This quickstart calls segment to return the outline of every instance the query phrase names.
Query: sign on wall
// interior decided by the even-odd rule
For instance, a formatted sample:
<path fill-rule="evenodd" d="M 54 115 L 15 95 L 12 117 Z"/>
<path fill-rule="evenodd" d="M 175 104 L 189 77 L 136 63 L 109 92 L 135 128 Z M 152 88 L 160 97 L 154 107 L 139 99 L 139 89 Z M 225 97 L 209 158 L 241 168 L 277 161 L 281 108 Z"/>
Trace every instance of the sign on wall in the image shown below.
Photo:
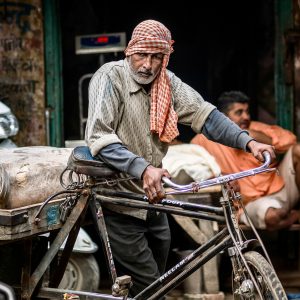
<path fill-rule="evenodd" d="M 14 139 L 18 146 L 46 145 L 45 122 L 44 63 L 43 23 L 42 15 L 41 0 L 6 1 L 0 0 L 0 96 L 16 116 L 19 122 L 20 130 L 18 134 Z"/>

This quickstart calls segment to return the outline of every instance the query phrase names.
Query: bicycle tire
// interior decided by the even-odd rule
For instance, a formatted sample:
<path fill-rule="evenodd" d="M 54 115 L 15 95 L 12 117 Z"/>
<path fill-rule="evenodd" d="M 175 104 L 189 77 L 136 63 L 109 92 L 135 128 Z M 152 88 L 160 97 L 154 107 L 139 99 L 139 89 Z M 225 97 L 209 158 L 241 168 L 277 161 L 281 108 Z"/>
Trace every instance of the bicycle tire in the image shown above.
<path fill-rule="evenodd" d="M 262 295 L 263 299 L 282 300 L 286 300 L 288 299 L 281 283 L 276 273 L 273 268 L 265 258 L 259 253 L 255 251 L 251 251 L 244 253 L 244 257 L 250 268 L 256 280 Z M 243 300 L 256 300 L 260 298 L 256 290 L 255 286 L 251 284 L 251 279 L 246 268 L 243 271 L 243 275 L 238 283 L 233 281 L 233 298 Z M 246 291 L 248 287 L 250 289 Z"/>

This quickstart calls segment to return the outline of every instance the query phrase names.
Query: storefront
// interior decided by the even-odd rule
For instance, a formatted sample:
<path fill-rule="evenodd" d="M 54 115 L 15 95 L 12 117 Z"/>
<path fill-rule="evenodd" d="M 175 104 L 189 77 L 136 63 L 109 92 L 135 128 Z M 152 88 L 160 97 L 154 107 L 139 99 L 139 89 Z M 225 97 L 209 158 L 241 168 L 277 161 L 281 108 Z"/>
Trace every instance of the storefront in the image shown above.
<path fill-rule="evenodd" d="M 1 16 L 0 25 L 1 50 L 0 95 L 20 120 L 20 132 L 16 138 L 17 145 L 42 145 L 63 146 L 66 139 L 81 139 L 79 99 L 80 95 L 80 79 L 86 74 L 93 74 L 103 62 L 124 58 L 122 52 L 113 52 L 102 55 L 95 53 L 84 55 L 76 53 L 75 44 L 76 36 L 124 32 L 128 41 L 135 25 L 140 21 L 147 18 L 155 18 L 163 22 L 170 28 L 175 41 L 174 50 L 168 67 L 184 81 L 194 87 L 204 98 L 213 103 L 220 93 L 226 90 L 238 89 L 244 91 L 254 100 L 253 117 L 275 123 L 292 130 L 300 137 L 299 120 L 300 116 L 299 105 L 298 71 L 299 59 L 299 6 L 297 1 L 232 1 L 224 3 L 216 2 L 201 2 L 199 10 L 191 3 L 176 9 L 170 14 L 169 2 L 162 4 L 159 9 L 119 5 L 105 1 L 72 1 L 72 5 L 64 1 L 52 0 L 29 0 L 19 1 L 0 1 Z M 182 141 L 188 141 L 194 134 L 181 127 Z M 83 92 L 86 101 L 86 82 Z M 87 101 L 83 107 L 86 112 Z"/>

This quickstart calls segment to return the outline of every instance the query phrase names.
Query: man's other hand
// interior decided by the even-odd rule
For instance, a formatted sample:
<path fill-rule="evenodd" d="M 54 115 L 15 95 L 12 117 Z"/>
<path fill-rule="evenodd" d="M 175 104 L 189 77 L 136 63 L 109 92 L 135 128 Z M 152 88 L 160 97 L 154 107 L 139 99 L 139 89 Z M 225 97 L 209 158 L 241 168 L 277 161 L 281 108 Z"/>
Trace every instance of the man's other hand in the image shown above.
<path fill-rule="evenodd" d="M 260 143 L 254 140 L 251 140 L 247 145 L 247 146 L 255 158 L 262 162 L 264 162 L 263 152 L 268 151 L 271 157 L 271 161 L 273 161 L 277 158 L 276 157 L 274 146 L 266 144 Z"/>

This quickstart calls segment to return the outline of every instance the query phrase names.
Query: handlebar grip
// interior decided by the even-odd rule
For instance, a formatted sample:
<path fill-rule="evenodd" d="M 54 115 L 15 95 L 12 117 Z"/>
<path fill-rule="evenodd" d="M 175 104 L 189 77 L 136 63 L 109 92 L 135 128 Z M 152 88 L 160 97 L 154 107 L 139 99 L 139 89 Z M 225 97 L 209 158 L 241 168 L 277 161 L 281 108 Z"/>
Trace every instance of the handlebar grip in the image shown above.
<path fill-rule="evenodd" d="M 271 156 L 269 152 L 267 151 L 265 151 L 261 154 L 263 154 L 264 160 L 264 165 L 268 166 L 270 164 L 271 160 Z"/>
<path fill-rule="evenodd" d="M 163 176 L 162 178 L 162 182 L 166 184 L 166 185 L 171 187 L 172 185 L 172 181 L 167 177 Z"/>
<path fill-rule="evenodd" d="M 172 189 L 180 188 L 184 188 L 184 185 L 179 185 L 173 182 L 167 177 L 163 176 L 162 179 L 163 183 L 167 186 L 166 187 L 174 188 Z"/>

